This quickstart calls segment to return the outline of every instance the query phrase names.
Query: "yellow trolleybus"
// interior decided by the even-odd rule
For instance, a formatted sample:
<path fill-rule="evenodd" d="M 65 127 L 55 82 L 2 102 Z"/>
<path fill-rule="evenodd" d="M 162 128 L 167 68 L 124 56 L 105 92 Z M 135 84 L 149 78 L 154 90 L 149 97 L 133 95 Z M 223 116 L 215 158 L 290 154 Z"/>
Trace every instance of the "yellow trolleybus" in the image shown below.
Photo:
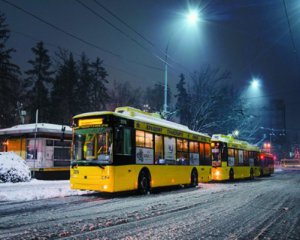
<path fill-rule="evenodd" d="M 249 178 L 253 179 L 255 175 L 256 176 L 260 176 L 261 172 L 261 168 L 259 160 L 259 155 L 260 151 L 259 148 L 246 142 L 235 139 L 229 135 L 225 135 L 217 134 L 212 136 L 211 142 L 212 150 L 212 179 L 217 181 L 222 180 L 232 180 L 236 179 Z"/>
<path fill-rule="evenodd" d="M 160 118 L 158 114 L 147 113 L 140 110 L 129 107 L 121 107 L 112 112 L 107 111 L 87 113 L 78 115 L 73 118 L 73 135 L 71 171 L 70 185 L 72 189 L 91 190 L 105 192 L 113 192 L 133 190 L 137 190 L 143 194 L 149 192 L 151 188 L 175 185 L 183 185 L 188 184 L 192 186 L 198 185 L 198 182 L 208 182 L 211 178 L 211 169 L 210 136 L 192 131 L 188 127 L 165 120 Z"/>

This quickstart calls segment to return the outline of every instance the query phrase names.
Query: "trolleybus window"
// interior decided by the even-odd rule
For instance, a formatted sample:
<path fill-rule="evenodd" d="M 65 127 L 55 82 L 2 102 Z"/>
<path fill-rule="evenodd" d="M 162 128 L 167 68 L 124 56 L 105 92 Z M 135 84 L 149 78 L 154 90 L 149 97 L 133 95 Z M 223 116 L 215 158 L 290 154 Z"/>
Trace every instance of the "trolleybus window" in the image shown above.
<path fill-rule="evenodd" d="M 199 143 L 197 142 L 192 142 L 192 140 L 189 144 L 190 156 L 189 155 L 190 165 L 194 165 L 195 166 L 199 165 Z"/>
<path fill-rule="evenodd" d="M 155 164 L 163 164 L 165 163 L 163 153 L 163 139 L 161 135 L 155 135 Z"/>
<path fill-rule="evenodd" d="M 216 167 L 220 167 L 221 166 L 222 156 L 223 155 L 222 152 L 222 143 L 217 142 L 213 142 L 211 145 L 212 147 L 212 166 Z"/>
<path fill-rule="evenodd" d="M 245 150 L 244 151 L 244 166 L 249 166 L 249 152 Z"/>
<path fill-rule="evenodd" d="M 211 152 L 210 144 L 206 143 L 205 144 L 205 161 L 203 165 L 211 166 L 209 165 L 213 164 L 211 162 L 211 156 L 210 152 Z"/>
<path fill-rule="evenodd" d="M 131 130 L 130 128 L 126 128 L 122 127 L 120 128 L 116 128 L 115 131 L 115 138 L 114 136 L 115 142 L 115 153 L 121 155 L 131 155 L 132 153 L 132 145 L 131 134 Z"/>
<path fill-rule="evenodd" d="M 139 147 L 153 148 L 153 134 L 151 133 L 146 132 L 138 130 L 136 130 L 136 146 Z"/>
<path fill-rule="evenodd" d="M 77 160 L 98 160 L 107 163 L 112 161 L 112 132 L 110 128 L 91 128 L 87 129 L 79 129 L 75 130 L 73 156 Z"/>
<path fill-rule="evenodd" d="M 228 148 L 228 149 L 228 166 L 235 166 L 234 149 L 230 148 Z"/>
<path fill-rule="evenodd" d="M 188 158 L 188 141 L 184 139 L 177 139 L 177 158 L 176 160 L 178 165 L 189 165 Z"/>
<path fill-rule="evenodd" d="M 199 143 L 199 151 L 200 155 L 199 159 L 201 164 L 200 165 L 205 161 L 205 156 L 204 147 L 204 143 Z"/>
<path fill-rule="evenodd" d="M 165 158 L 166 164 L 176 164 L 176 151 L 175 138 L 168 137 L 164 137 L 164 148 Z"/>

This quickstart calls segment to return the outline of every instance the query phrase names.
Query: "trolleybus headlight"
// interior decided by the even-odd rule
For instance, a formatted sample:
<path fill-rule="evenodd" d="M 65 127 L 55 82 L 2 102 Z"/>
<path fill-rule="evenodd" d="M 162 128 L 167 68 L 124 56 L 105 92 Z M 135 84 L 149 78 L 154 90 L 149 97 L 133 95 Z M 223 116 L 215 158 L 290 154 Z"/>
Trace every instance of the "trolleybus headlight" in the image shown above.
<path fill-rule="evenodd" d="M 220 176 L 220 171 L 218 169 L 215 173 L 217 177 Z"/>

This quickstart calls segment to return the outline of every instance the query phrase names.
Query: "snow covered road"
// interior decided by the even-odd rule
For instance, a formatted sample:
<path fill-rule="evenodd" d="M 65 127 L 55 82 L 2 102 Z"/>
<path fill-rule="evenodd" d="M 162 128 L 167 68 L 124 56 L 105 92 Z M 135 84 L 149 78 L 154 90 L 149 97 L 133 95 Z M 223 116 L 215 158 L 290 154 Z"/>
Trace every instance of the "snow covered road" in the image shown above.
<path fill-rule="evenodd" d="M 219 183 L 201 184 L 198 188 L 180 189 L 165 191 L 161 191 L 145 196 L 138 196 L 130 194 L 111 196 L 100 194 L 90 194 L 70 196 L 61 196 L 56 198 L 27 201 L 0 201 L 0 239 L 55 239 L 59 238 L 72 239 L 202 239 L 300 239 L 300 170 L 277 172 L 271 177 L 260 178 L 253 181 L 241 181 L 233 183 Z"/>

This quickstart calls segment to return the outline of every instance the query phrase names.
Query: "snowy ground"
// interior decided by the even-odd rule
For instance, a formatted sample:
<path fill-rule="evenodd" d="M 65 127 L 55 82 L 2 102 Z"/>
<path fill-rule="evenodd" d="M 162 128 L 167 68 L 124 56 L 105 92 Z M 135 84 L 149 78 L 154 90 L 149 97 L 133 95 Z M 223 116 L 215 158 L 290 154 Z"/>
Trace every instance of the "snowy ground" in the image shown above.
<path fill-rule="evenodd" d="M 29 182 L 17 183 L 0 183 L 0 201 L 26 201 L 44 199 L 59 197 L 64 197 L 78 195 L 84 195 L 94 193 L 87 191 L 78 191 L 70 189 L 70 184 L 68 180 L 62 181 L 44 181 L 33 179 Z M 219 191 L 228 189 L 231 186 L 222 184 L 199 184 L 199 188 L 201 188 L 203 192 L 206 191 Z M 276 168 L 274 173 L 278 173 L 284 171 L 280 168 Z"/>
<path fill-rule="evenodd" d="M 44 199 L 59 197 L 63 197 L 75 195 L 82 195 L 90 193 L 86 191 L 78 191 L 70 189 L 70 184 L 68 180 L 62 181 L 44 181 L 33 179 L 29 182 L 15 183 L 0 183 L 0 201 L 26 201 Z"/>
<path fill-rule="evenodd" d="M 138 196 L 131 193 L 123 195 L 115 195 L 109 196 L 97 193 L 72 196 L 68 196 L 68 189 L 64 188 L 65 181 L 57 182 L 62 194 L 55 198 L 29 201 L 0 201 L 0 239 L 152 239 L 261 239 L 299 239 L 300 233 L 300 171 L 296 169 L 290 170 L 283 169 L 283 171 L 277 170 L 274 175 L 270 177 L 258 178 L 253 181 L 248 180 L 231 183 L 216 183 L 202 184 L 195 188 L 174 189 L 165 191 L 158 191 L 146 196 Z M 21 187 L 27 184 L 0 184 L 2 190 L 4 186 Z M 37 190 L 43 189 L 42 185 L 47 188 L 49 182 L 39 182 L 42 184 L 36 184 Z"/>

